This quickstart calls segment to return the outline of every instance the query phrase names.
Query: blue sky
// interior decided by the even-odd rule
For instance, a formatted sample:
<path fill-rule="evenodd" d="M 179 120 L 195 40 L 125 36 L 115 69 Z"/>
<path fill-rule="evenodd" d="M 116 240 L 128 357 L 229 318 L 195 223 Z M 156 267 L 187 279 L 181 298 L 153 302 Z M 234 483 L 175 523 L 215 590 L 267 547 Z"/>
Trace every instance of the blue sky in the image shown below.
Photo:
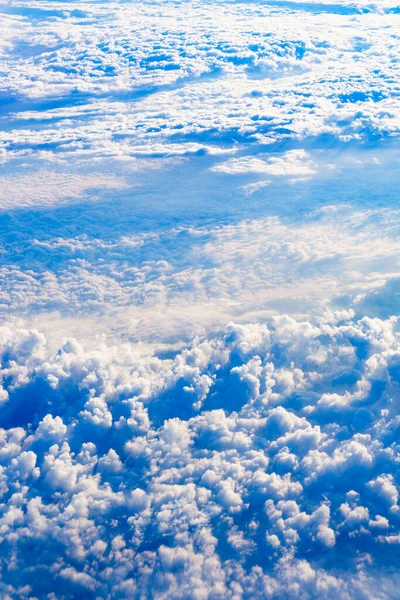
<path fill-rule="evenodd" d="M 399 98 L 400 10 L 396 0 L 279 1 L 11 1 L 0 4 L 0 358 L 0 540 L 1 596 L 14 599 L 134 598 L 147 599 L 397 599 L 400 537 L 398 414 L 400 374 L 399 307 Z"/>

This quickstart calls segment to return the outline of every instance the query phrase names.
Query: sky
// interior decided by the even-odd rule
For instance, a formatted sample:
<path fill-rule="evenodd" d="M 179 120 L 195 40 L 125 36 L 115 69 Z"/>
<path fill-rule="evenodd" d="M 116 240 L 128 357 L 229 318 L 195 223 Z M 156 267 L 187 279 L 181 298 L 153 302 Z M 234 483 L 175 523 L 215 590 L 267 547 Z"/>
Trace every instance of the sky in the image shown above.
<path fill-rule="evenodd" d="M 0 3 L 0 597 L 6 600 L 396 600 L 400 584 L 400 328 L 400 215 L 398 206 L 400 143 L 400 4 L 395 0 L 10 0 Z"/>

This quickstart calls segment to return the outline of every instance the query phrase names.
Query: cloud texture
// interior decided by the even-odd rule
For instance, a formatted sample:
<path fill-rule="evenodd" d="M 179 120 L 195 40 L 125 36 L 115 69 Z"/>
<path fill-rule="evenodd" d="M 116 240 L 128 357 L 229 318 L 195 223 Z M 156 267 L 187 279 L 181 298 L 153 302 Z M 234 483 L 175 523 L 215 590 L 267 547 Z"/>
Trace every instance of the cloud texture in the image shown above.
<path fill-rule="evenodd" d="M 275 316 L 269 323 L 242 326 L 231 324 L 218 337 L 196 341 L 170 358 L 138 355 L 135 346 L 104 347 L 87 353 L 73 338 L 51 353 L 44 337 L 36 331 L 1 329 L 1 346 L 3 387 L 1 425 L 1 522 L 3 591 L 13 597 L 43 597 L 57 587 L 57 597 L 158 597 L 361 598 L 394 597 L 396 582 L 390 571 L 396 568 L 400 511 L 398 503 L 398 405 L 400 354 L 396 320 L 352 319 L 348 313 L 338 313 L 314 323 Z"/>

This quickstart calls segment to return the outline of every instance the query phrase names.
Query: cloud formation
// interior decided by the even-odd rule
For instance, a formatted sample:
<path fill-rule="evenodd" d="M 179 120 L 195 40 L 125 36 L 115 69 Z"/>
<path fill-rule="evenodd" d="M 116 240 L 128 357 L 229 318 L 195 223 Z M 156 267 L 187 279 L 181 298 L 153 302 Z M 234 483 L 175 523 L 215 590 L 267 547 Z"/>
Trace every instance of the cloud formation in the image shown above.
<path fill-rule="evenodd" d="M 35 331 L 2 329 L 1 492 L 2 586 L 11 597 L 44 597 L 57 587 L 57 597 L 188 597 L 272 598 L 291 597 L 374 598 L 381 585 L 386 591 L 384 598 L 395 598 L 391 570 L 396 564 L 399 517 L 397 470 L 397 403 L 400 353 L 396 319 L 353 319 L 349 313 L 337 313 L 318 322 L 296 321 L 286 316 L 276 317 L 266 324 L 232 325 L 212 339 L 197 340 L 171 358 L 140 357 L 132 345 L 86 351 L 72 338 L 52 352 L 44 336 Z M 30 556 L 29 547 L 35 547 L 35 557 Z"/>
<path fill-rule="evenodd" d="M 80 160 L 92 160 L 94 156 L 107 160 L 143 155 L 167 155 L 227 148 L 252 142 L 266 146 L 287 140 L 330 138 L 340 142 L 397 137 L 399 127 L 397 105 L 398 16 L 394 2 L 342 2 L 334 4 L 310 2 L 225 3 L 201 2 L 180 3 L 178 10 L 173 2 L 105 3 L 66 4 L 37 2 L 31 12 L 21 1 L 13 0 L 7 10 L 3 87 L 11 98 L 6 115 L 8 125 L 1 138 L 5 160 L 37 155 L 52 160 L 74 156 Z M 39 119 L 41 128 L 34 127 Z"/>

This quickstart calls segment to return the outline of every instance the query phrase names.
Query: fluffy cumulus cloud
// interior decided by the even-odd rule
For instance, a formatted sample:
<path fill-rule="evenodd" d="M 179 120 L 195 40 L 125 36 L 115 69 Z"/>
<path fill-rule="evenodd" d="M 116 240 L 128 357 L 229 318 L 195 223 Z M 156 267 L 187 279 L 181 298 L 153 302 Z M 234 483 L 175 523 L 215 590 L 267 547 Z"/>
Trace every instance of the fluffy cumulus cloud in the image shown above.
<path fill-rule="evenodd" d="M 6 600 L 97 600 L 101 599 L 214 600 L 393 600 L 399 597 L 400 519 L 400 397 L 399 262 L 399 9 L 395 0 L 299 0 L 32 1 L 11 0 L 0 6 L 0 318 L 0 596 Z"/>
<path fill-rule="evenodd" d="M 295 320 L 287 316 L 273 317 L 269 322 L 250 325 L 230 325 L 215 338 L 196 340 L 170 358 L 138 355 L 135 344 L 87 351 L 74 339 L 65 340 L 61 347 L 51 350 L 45 337 L 35 330 L 1 328 L 2 391 L 1 434 L 1 554 L 3 594 L 18 598 L 55 597 L 268 598 L 360 598 L 395 597 L 398 533 L 400 516 L 398 470 L 398 398 L 400 382 L 400 346 L 396 319 L 383 320 L 366 318 L 355 320 L 350 314 L 339 312 L 313 322 Z"/>

